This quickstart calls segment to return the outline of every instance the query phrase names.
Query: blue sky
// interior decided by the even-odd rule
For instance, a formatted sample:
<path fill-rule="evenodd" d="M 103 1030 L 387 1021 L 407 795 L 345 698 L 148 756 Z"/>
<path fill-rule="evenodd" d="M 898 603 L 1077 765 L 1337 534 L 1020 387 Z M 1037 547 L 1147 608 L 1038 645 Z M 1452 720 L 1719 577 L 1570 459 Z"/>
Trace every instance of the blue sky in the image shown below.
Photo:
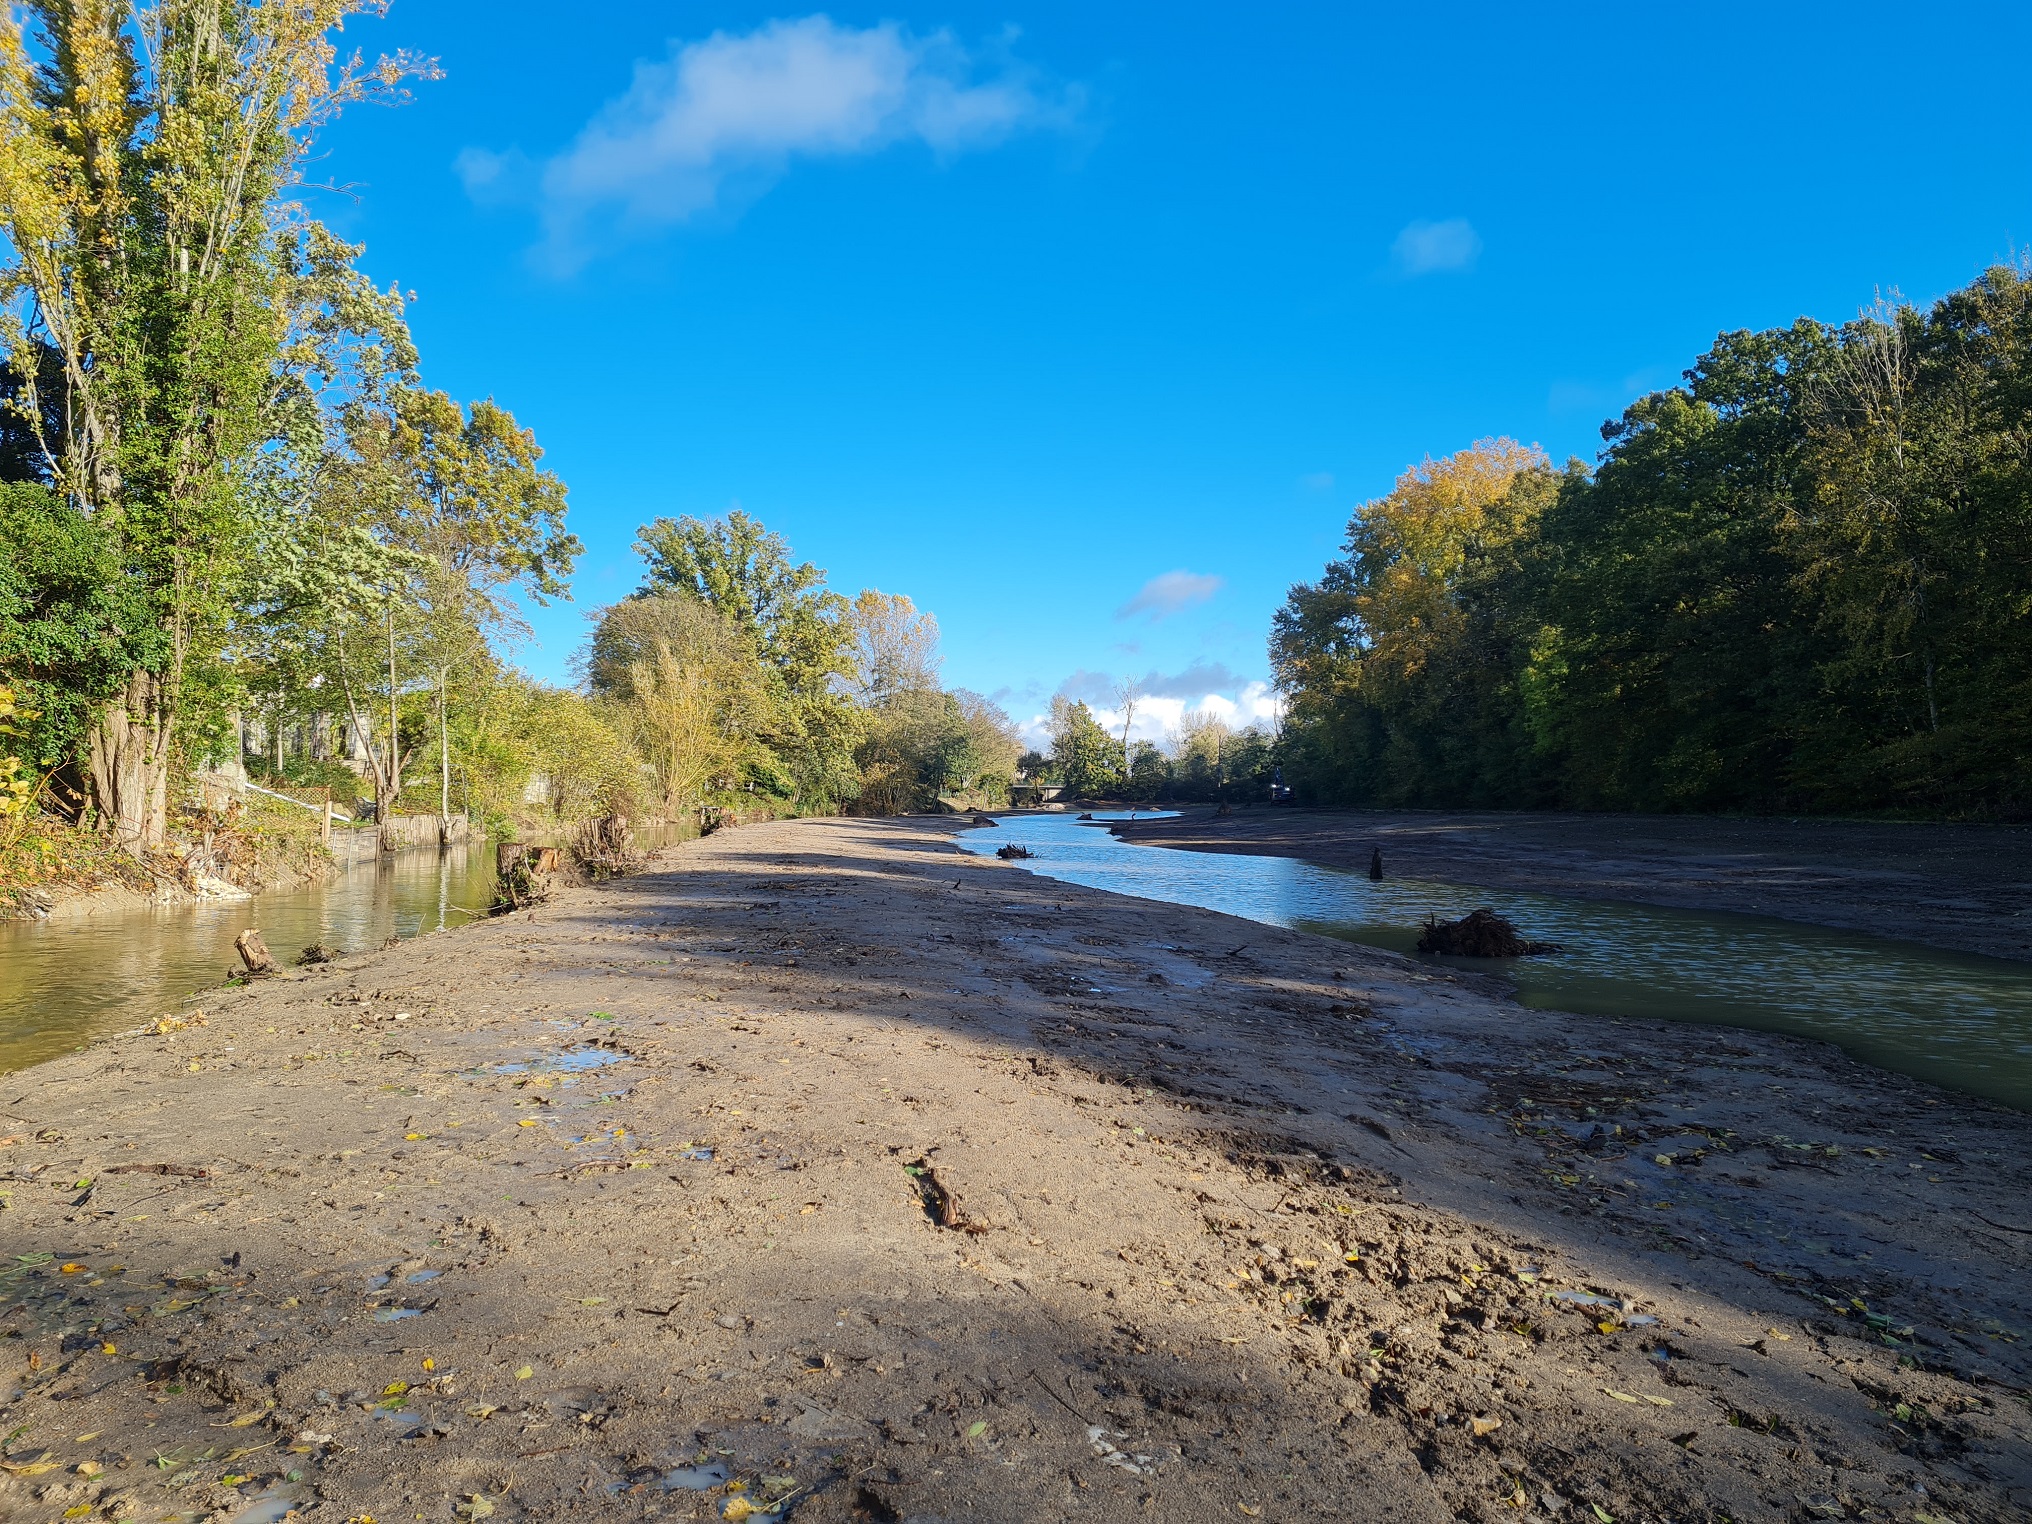
<path fill-rule="evenodd" d="M 1499 433 L 1592 459 L 1602 419 L 1681 370 L 1722 329 L 1851 316 L 1883 287 L 1926 301 L 2032 242 L 2032 136 L 2024 132 L 2032 13 L 1978 6 L 1430 7 L 948 3 L 819 12 L 735 5 L 545 7 L 399 0 L 385 21 L 355 24 L 361 46 L 433 52 L 447 72 L 401 111 L 359 110 L 326 135 L 320 214 L 367 247 L 367 270 L 409 288 L 428 381 L 465 399 L 490 394 L 532 428 L 571 489 L 573 526 L 588 545 L 571 604 L 535 611 L 525 666 L 563 681 L 589 611 L 635 587 L 634 530 L 655 515 L 747 509 L 830 572 L 833 587 L 905 593 L 940 617 L 948 682 L 992 694 L 1026 722 L 1060 689 L 1098 698 L 1115 675 L 1143 678 L 1154 694 L 1139 732 L 1211 697 L 1245 716 L 1260 706 L 1268 620 L 1291 582 L 1318 574 L 1354 507 L 1414 461 Z"/>

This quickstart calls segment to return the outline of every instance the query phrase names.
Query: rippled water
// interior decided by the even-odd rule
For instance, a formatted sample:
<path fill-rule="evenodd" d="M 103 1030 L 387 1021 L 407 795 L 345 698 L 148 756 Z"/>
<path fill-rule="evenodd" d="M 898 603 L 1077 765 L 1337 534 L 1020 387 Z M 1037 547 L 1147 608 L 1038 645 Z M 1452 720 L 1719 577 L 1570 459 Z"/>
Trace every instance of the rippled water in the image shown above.
<path fill-rule="evenodd" d="M 1452 965 L 1500 971 L 1515 982 L 1525 1006 L 1592 1014 L 1640 1016 L 1787 1033 L 1826 1040 L 1873 1064 L 2032 1111 L 2032 966 L 1766 917 L 1698 912 L 1412 880 L 1383 881 L 1280 857 L 1195 852 L 1125 843 L 1101 826 L 1041 815 L 1005 817 L 998 828 L 962 833 L 961 846 L 978 854 L 1015 841 L 1038 855 L 1017 865 L 1047 877 L 1149 899 L 1191 905 L 1412 954 L 1420 925 L 1429 915 L 1450 920 L 1484 904 L 1516 923 L 1526 936 L 1564 945 L 1559 956 L 1511 960 L 1435 959 Z"/>

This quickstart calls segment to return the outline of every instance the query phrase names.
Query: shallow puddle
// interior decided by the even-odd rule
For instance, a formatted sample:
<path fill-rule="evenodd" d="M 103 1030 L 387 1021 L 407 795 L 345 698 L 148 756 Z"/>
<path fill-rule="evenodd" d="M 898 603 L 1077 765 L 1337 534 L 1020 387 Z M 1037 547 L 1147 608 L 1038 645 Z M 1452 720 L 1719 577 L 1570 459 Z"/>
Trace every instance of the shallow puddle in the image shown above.
<path fill-rule="evenodd" d="M 1522 1004 L 1544 1010 L 1655 1018 L 1784 1033 L 1823 1040 L 1882 1067 L 2032 1111 L 2032 966 L 1767 917 L 1689 911 L 1414 880 L 1369 881 L 1367 877 L 1281 857 L 1199 852 L 1129 843 L 1065 815 L 1004 817 L 999 828 L 961 832 L 962 849 L 984 855 L 1013 842 L 1036 854 L 1017 866 L 1042 877 L 1314 932 L 1414 956 L 1418 930 L 1428 917 L 1451 920 L 1487 904 L 1530 937 L 1563 945 L 1561 955 L 1510 960 L 1432 959 L 1427 961 L 1503 974 L 1515 983 Z"/>

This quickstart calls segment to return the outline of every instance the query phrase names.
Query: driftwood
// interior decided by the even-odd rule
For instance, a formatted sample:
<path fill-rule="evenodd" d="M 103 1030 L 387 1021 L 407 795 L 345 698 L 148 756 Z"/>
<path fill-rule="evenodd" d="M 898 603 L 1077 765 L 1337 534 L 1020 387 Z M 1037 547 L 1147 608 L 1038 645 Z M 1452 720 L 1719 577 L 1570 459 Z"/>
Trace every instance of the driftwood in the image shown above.
<path fill-rule="evenodd" d="M 1483 907 L 1456 921 L 1442 923 L 1430 917 L 1421 932 L 1417 945 L 1419 953 L 1474 957 L 1501 958 L 1553 954 L 1563 950 L 1560 945 L 1524 939 L 1513 924 L 1495 914 L 1491 908 Z"/>
<path fill-rule="evenodd" d="M 998 823 L 993 817 L 977 813 L 972 818 L 971 824 L 978 827 L 997 827 Z"/>
<path fill-rule="evenodd" d="M 1027 859 L 1033 858 L 1034 854 L 1026 848 L 1015 844 L 1007 844 L 997 849 L 996 856 L 1004 860 Z"/>

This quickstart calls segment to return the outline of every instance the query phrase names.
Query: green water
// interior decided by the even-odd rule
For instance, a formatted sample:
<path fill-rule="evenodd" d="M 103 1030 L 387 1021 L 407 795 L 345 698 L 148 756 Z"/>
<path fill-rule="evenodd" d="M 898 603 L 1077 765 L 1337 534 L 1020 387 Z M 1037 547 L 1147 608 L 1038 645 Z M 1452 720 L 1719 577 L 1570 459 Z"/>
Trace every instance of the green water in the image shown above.
<path fill-rule="evenodd" d="M 1707 913 L 1412 880 L 1380 881 L 1287 858 L 1187 851 L 1126 843 L 1098 827 L 1061 816 L 1017 816 L 960 838 L 967 851 L 986 852 L 1013 840 L 1038 854 L 1019 866 L 1048 877 L 1150 899 L 1191 905 L 1410 954 L 1426 917 L 1454 918 L 1489 905 L 1533 939 L 1557 942 L 1567 950 L 1558 956 L 1507 960 L 1434 959 L 1506 976 L 1526 1007 L 1600 1015 L 1643 1017 L 1784 1033 L 1828 1041 L 1868 1063 L 2032 1111 L 2032 965 L 1759 916 Z"/>

